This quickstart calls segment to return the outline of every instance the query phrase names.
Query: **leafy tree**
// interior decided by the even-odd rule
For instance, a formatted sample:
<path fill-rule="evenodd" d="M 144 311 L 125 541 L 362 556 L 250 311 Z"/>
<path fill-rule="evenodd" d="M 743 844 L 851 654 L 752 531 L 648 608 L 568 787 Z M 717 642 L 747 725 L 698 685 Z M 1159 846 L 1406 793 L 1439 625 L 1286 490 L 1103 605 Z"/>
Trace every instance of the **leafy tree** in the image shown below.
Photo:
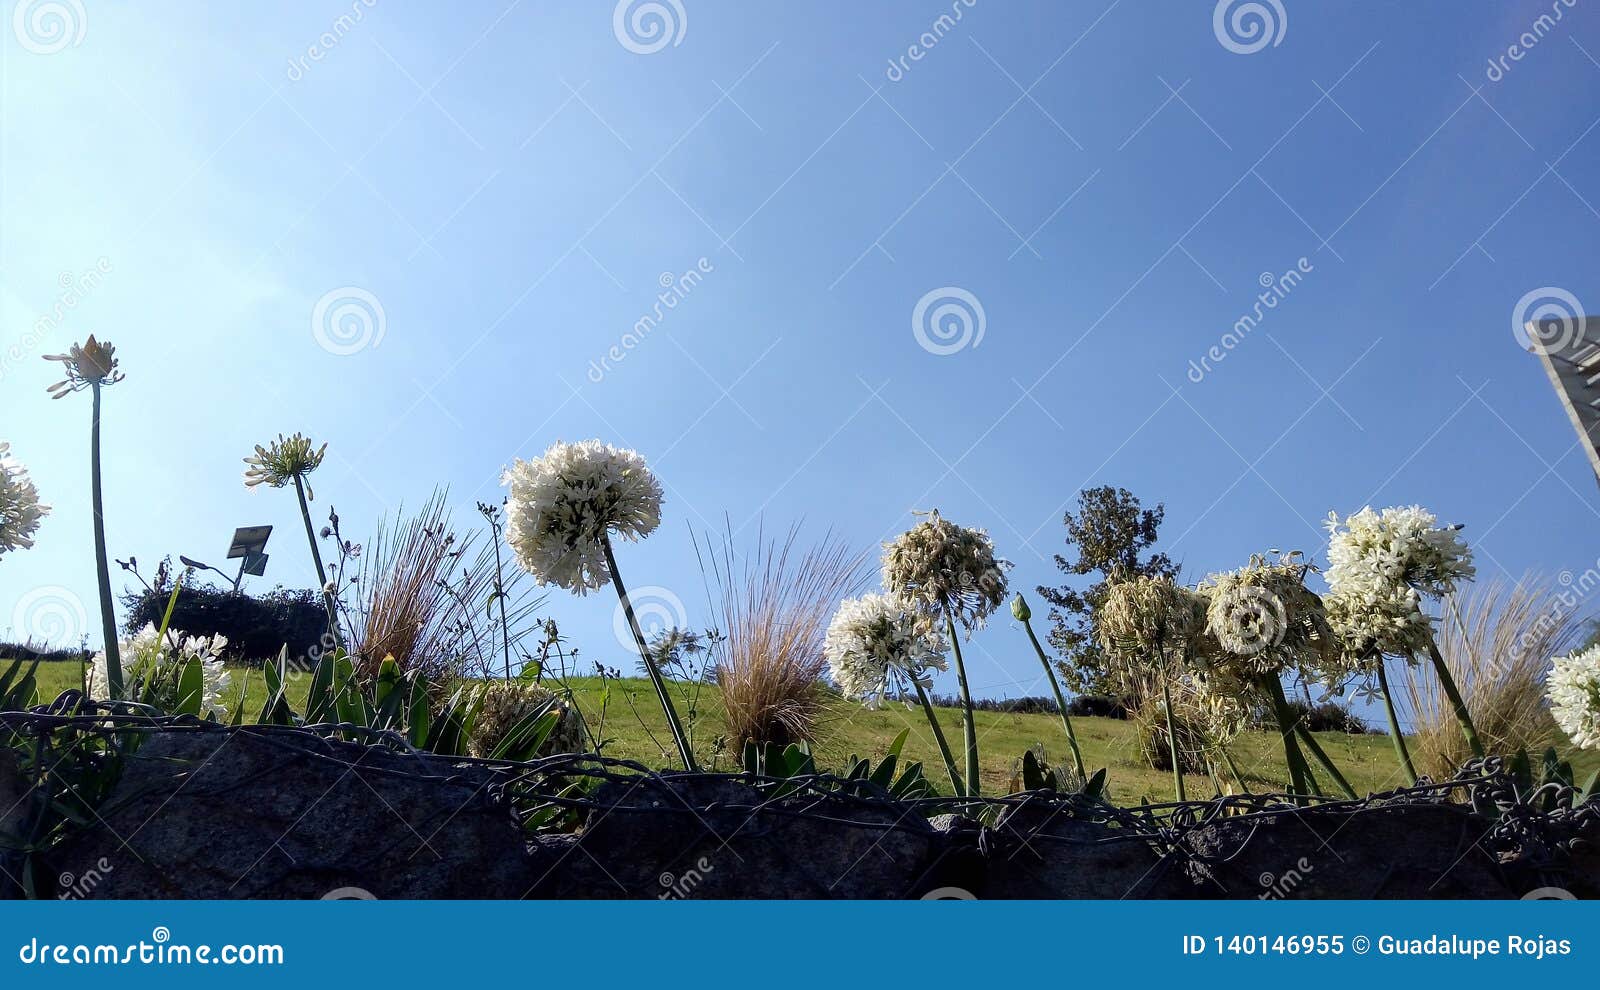
<path fill-rule="evenodd" d="M 1052 625 L 1048 640 L 1063 658 L 1061 669 L 1067 684 L 1078 694 L 1117 695 L 1100 645 L 1095 616 L 1110 583 L 1143 575 L 1177 578 L 1180 568 L 1164 553 L 1144 554 L 1156 541 L 1164 515 L 1164 504 L 1146 510 L 1138 498 L 1126 489 L 1103 486 L 1080 491 L 1077 512 L 1065 512 L 1066 544 L 1076 550 L 1075 560 L 1056 554 L 1055 563 L 1066 576 L 1098 578 L 1084 590 L 1069 583 L 1058 588 L 1039 586 L 1038 593 L 1052 606 L 1049 615 Z"/>

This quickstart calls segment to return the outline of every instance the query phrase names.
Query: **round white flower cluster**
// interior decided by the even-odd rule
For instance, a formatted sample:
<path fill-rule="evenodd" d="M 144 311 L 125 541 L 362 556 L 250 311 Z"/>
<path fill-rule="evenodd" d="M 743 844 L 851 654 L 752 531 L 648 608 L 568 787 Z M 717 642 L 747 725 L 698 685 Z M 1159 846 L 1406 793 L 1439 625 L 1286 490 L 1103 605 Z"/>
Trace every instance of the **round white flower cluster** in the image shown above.
<path fill-rule="evenodd" d="M 873 593 L 841 602 L 825 636 L 824 651 L 832 677 L 846 696 L 859 699 L 870 709 L 880 708 L 884 699 L 910 681 L 926 688 L 932 684 L 932 672 L 947 670 L 943 637 L 935 632 L 928 620 L 889 595 Z"/>
<path fill-rule="evenodd" d="M 148 625 L 119 644 L 124 676 L 125 695 L 133 699 L 150 692 L 157 706 L 171 706 L 177 702 L 176 690 L 178 675 L 190 661 L 199 660 L 203 675 L 202 714 L 212 714 L 219 720 L 229 715 L 222 696 L 231 684 L 231 674 L 224 666 L 221 655 L 229 640 L 220 634 L 209 637 L 187 635 L 170 629 L 163 641 L 153 623 Z M 90 698 L 111 701 L 106 653 L 100 652 L 93 659 L 89 668 L 86 688 Z"/>
<path fill-rule="evenodd" d="M 569 444 L 557 442 L 536 460 L 515 462 L 503 475 L 502 483 L 509 486 L 506 539 L 522 567 L 543 584 L 552 584 L 580 594 L 606 586 L 611 577 L 603 545 L 611 532 L 633 541 L 649 534 L 659 525 L 663 488 L 638 453 L 592 440 Z"/>
<path fill-rule="evenodd" d="M 0 557 L 7 552 L 33 547 L 33 539 L 42 519 L 49 511 L 49 506 L 40 503 L 38 490 L 22 464 L 10 456 L 10 443 L 0 441 Z"/>
<path fill-rule="evenodd" d="M 1551 705 L 1551 713 L 1558 726 L 1581 748 L 1600 749 L 1600 646 L 1593 647 L 1555 659 L 1547 683 L 1547 695 Z"/>
<path fill-rule="evenodd" d="M 969 630 L 982 627 L 988 617 L 1005 599 L 1007 582 L 1004 571 L 1011 564 L 995 557 L 993 542 L 985 531 L 958 526 L 933 511 L 928 518 L 883 547 L 882 576 L 883 586 L 910 606 L 931 617 L 942 618 L 946 609 Z"/>
<path fill-rule="evenodd" d="M 1205 602 L 1198 594 L 1164 576 L 1140 576 L 1130 580 L 1112 585 L 1098 613 L 1098 623 L 1103 649 L 1116 656 L 1129 656 L 1138 661 L 1163 663 L 1174 657 L 1181 660 L 1193 650 L 1195 638 L 1204 626 Z"/>
<path fill-rule="evenodd" d="M 1375 511 L 1369 506 L 1341 521 L 1335 512 L 1329 515 L 1328 609 L 1347 651 L 1366 659 L 1376 653 L 1413 659 L 1428 649 L 1431 631 L 1421 607 L 1422 596 L 1439 597 L 1453 592 L 1458 584 L 1475 576 L 1471 552 L 1455 527 L 1439 527 L 1435 515 L 1417 505 Z"/>

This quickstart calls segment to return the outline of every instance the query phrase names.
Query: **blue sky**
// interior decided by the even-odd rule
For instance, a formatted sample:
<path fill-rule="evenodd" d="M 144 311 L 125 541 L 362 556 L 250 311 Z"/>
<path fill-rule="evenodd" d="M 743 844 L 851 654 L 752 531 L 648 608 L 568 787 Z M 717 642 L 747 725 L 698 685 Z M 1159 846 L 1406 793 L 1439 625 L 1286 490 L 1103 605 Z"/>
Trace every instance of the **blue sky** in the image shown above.
<path fill-rule="evenodd" d="M 501 467 L 561 439 L 601 438 L 641 450 L 668 487 L 665 523 L 650 540 L 620 551 L 628 583 L 682 603 L 690 626 L 709 622 L 687 528 L 809 525 L 870 549 L 930 508 L 991 533 L 1023 589 L 1054 580 L 1062 513 L 1083 486 L 1116 483 L 1168 508 L 1163 545 L 1194 579 L 1272 546 L 1321 555 L 1326 512 L 1417 501 L 1466 526 L 1482 575 L 1583 572 L 1600 557 L 1596 483 L 1536 360 L 1518 347 L 1512 329 L 1526 300 L 1594 297 L 1600 214 L 1600 13 L 1584 2 L 1265 5 L 1274 42 L 1217 31 L 1210 2 L 912 2 L 800 7 L 680 0 L 668 36 L 631 36 L 609 3 L 158 5 L 69 2 L 67 25 L 32 22 L 10 5 L 0 44 L 0 427 L 55 508 L 33 549 L 0 566 L 0 626 L 18 634 L 63 613 L 95 642 L 93 567 L 87 492 L 87 399 L 46 400 L 55 367 L 38 359 L 94 332 L 117 343 L 128 379 L 107 394 L 107 525 L 113 555 L 220 557 L 235 525 L 276 524 L 268 582 L 310 583 L 292 496 L 243 489 L 240 460 L 257 440 L 299 429 L 331 445 L 315 491 L 359 535 L 382 513 L 449 483 L 464 523 L 475 499 L 496 498 Z M 975 689 L 992 696 L 1043 691 L 1026 640 L 1007 618 L 977 638 L 968 655 Z M 549 608 L 588 656 L 628 666 L 612 632 L 614 597 L 554 593 Z M 914 334 L 913 315 L 945 298 L 977 300 L 983 330 Z M 623 359 L 593 370 L 658 303 L 663 278 L 699 278 Z M 1232 348 L 1222 339 L 1288 271 L 1290 288 Z M 353 300 L 368 322 L 319 333 L 313 322 Z M 1517 59 L 1495 60 L 1556 9 Z M 1226 357 L 1191 373 L 1214 345 Z"/>

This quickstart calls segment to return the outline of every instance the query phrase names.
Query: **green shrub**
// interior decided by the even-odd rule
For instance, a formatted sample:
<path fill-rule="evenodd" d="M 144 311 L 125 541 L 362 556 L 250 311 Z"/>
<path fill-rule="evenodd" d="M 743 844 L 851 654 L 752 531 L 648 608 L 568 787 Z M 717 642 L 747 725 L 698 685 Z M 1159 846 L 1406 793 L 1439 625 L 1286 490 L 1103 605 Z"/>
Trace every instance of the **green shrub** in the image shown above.
<path fill-rule="evenodd" d="M 229 641 L 225 655 L 230 662 L 260 665 L 262 661 L 277 658 L 287 645 L 290 662 L 301 661 L 302 667 L 324 650 L 320 645 L 328 630 L 325 608 L 319 591 L 278 589 L 259 597 L 209 586 L 184 587 L 178 595 L 170 625 L 190 635 L 209 637 L 220 634 Z M 130 634 L 150 624 L 161 625 L 171 590 L 159 588 L 124 595 L 127 629 Z"/>

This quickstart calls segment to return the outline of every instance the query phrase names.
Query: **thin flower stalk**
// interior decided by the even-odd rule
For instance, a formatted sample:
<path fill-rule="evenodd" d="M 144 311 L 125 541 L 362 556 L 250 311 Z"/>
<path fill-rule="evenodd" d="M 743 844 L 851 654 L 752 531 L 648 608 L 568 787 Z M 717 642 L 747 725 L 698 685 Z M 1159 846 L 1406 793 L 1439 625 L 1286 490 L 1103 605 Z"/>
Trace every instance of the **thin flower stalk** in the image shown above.
<path fill-rule="evenodd" d="M 1031 627 L 1031 610 L 1022 595 L 1018 594 L 1012 601 L 1013 616 L 1022 623 L 1032 646 L 1044 670 L 1056 701 L 1063 726 L 1074 761 L 1074 767 L 1080 782 L 1087 781 L 1086 769 L 1079 744 L 1074 731 L 1066 702 L 1053 666 Z"/>

